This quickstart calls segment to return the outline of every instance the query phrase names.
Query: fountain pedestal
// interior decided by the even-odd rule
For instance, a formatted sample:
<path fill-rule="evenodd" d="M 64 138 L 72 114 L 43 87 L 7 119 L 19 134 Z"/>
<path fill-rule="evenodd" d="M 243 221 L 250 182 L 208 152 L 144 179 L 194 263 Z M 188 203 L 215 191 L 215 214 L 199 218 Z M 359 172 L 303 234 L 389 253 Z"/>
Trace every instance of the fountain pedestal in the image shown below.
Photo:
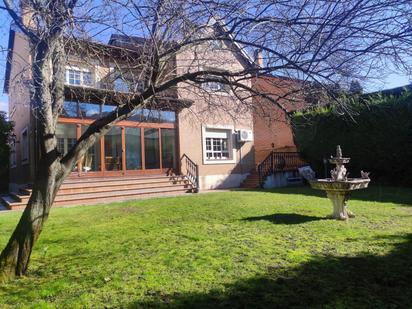
<path fill-rule="evenodd" d="M 331 178 L 317 179 L 308 179 L 309 182 L 312 188 L 326 191 L 327 197 L 331 200 L 333 207 L 333 212 L 331 217 L 335 219 L 346 220 L 354 217 L 354 214 L 348 210 L 347 204 L 352 190 L 367 188 L 370 181 L 368 174 L 361 171 L 361 178 L 348 178 L 344 163 L 349 163 L 350 158 L 342 158 L 342 152 L 338 144 L 335 158 L 331 156 L 330 163 L 336 164 L 336 168 L 331 171 Z"/>
<path fill-rule="evenodd" d="M 337 191 L 327 191 L 327 197 L 332 201 L 333 207 L 333 213 L 331 214 L 331 218 L 344 220 L 355 217 L 353 213 L 352 212 L 348 210 L 347 204 L 350 194 L 349 192 Z"/>

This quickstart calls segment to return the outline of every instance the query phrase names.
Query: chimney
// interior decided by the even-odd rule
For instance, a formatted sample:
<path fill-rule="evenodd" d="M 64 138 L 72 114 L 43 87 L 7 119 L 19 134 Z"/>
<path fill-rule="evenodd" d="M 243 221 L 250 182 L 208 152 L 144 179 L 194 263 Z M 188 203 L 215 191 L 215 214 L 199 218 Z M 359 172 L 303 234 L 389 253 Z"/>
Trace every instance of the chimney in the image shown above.
<path fill-rule="evenodd" d="M 262 68 L 263 66 L 263 59 L 262 50 L 260 49 L 256 49 L 254 53 L 254 64 L 258 67 Z"/>

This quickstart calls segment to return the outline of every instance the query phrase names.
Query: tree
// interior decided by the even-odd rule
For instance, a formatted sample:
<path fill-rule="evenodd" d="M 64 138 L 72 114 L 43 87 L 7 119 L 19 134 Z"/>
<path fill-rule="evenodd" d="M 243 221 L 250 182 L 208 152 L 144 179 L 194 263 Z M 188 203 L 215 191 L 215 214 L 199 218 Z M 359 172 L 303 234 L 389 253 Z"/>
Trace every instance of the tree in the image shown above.
<path fill-rule="evenodd" d="M 350 84 L 349 93 L 353 95 L 358 95 L 363 93 L 363 89 L 360 83 L 356 80 L 352 80 Z"/>
<path fill-rule="evenodd" d="M 319 85 L 335 83 L 354 75 L 367 77 L 384 69 L 385 64 L 395 61 L 406 68 L 405 56 L 411 55 L 411 33 L 410 18 L 411 4 L 409 0 L 340 1 L 302 0 L 289 1 L 253 0 L 240 2 L 233 0 L 210 1 L 196 0 L 152 0 L 132 1 L 24 0 L 20 15 L 19 2 L 4 0 L 2 8 L 8 12 L 16 25 L 29 41 L 33 61 L 30 67 L 32 102 L 39 131 L 40 158 L 31 197 L 9 241 L 0 256 L 0 282 L 24 274 L 27 270 L 32 250 L 48 217 L 52 205 L 59 188 L 78 160 L 84 156 L 89 147 L 119 121 L 128 118 L 136 109 L 152 104 L 156 98 L 176 87 L 187 87 L 189 92 L 196 88 L 205 96 L 210 96 L 199 85 L 206 83 L 219 83 L 229 86 L 243 106 L 250 107 L 250 98 L 257 95 L 265 97 L 283 109 L 277 98 L 251 88 L 248 80 L 257 74 L 275 74 L 300 80 L 302 84 Z M 138 71 L 143 86 L 124 95 L 114 111 L 93 122 L 67 154 L 57 152 L 55 131 L 58 117 L 62 110 L 64 98 L 64 72 L 69 52 L 74 49 L 85 59 L 96 57 L 108 58 L 115 63 L 119 72 Z M 244 63 L 250 60 L 247 54 L 256 49 L 262 50 L 262 66 L 250 65 L 240 70 L 222 70 L 217 67 L 206 67 L 207 51 L 217 47 L 213 42 L 219 42 L 218 47 L 237 52 Z M 126 47 L 130 52 L 119 52 L 122 61 L 95 44 L 84 44 L 108 31 L 122 33 L 130 38 Z M 181 61 L 179 66 L 171 66 L 178 57 Z M 210 100 L 211 106 L 220 102 Z M 145 39 L 138 41 L 136 35 Z"/>

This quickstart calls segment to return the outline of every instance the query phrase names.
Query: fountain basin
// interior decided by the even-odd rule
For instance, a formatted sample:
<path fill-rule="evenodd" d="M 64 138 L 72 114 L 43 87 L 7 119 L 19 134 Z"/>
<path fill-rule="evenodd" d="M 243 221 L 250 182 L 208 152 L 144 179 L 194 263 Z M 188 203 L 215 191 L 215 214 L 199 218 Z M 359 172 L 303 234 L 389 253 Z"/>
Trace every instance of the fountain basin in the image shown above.
<path fill-rule="evenodd" d="M 343 181 L 334 180 L 331 178 L 326 178 L 320 179 L 309 180 L 310 185 L 314 189 L 328 191 L 350 191 L 354 190 L 367 188 L 370 181 L 370 179 L 358 178 L 349 178 Z"/>
<path fill-rule="evenodd" d="M 370 181 L 370 179 L 358 178 L 349 178 L 346 180 L 335 180 L 331 178 L 327 178 L 323 179 L 318 179 L 308 180 L 312 188 L 315 189 L 326 191 L 327 197 L 331 200 L 333 207 L 333 211 L 330 217 L 334 219 L 345 220 L 356 216 L 349 210 L 348 211 L 347 202 L 350 196 L 350 192 L 354 190 L 367 188 Z"/>

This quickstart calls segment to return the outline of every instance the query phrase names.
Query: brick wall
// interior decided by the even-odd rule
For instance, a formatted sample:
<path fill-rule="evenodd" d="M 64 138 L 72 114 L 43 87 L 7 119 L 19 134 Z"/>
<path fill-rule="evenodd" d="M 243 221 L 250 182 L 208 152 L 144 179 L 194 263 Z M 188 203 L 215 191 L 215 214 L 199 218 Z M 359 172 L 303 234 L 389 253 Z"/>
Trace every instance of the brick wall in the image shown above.
<path fill-rule="evenodd" d="M 291 111 L 304 107 L 304 101 L 299 93 L 299 85 L 296 81 L 278 78 L 271 76 L 264 76 L 253 79 L 253 87 L 265 96 L 256 96 L 253 101 L 254 111 L 254 140 L 256 165 L 266 158 L 272 149 L 276 151 L 297 151 L 293 138 L 293 132 L 289 122 L 286 116 L 286 111 Z M 266 95 L 273 99 L 276 103 L 265 97 Z M 283 107 L 279 107 L 277 103 Z"/>

